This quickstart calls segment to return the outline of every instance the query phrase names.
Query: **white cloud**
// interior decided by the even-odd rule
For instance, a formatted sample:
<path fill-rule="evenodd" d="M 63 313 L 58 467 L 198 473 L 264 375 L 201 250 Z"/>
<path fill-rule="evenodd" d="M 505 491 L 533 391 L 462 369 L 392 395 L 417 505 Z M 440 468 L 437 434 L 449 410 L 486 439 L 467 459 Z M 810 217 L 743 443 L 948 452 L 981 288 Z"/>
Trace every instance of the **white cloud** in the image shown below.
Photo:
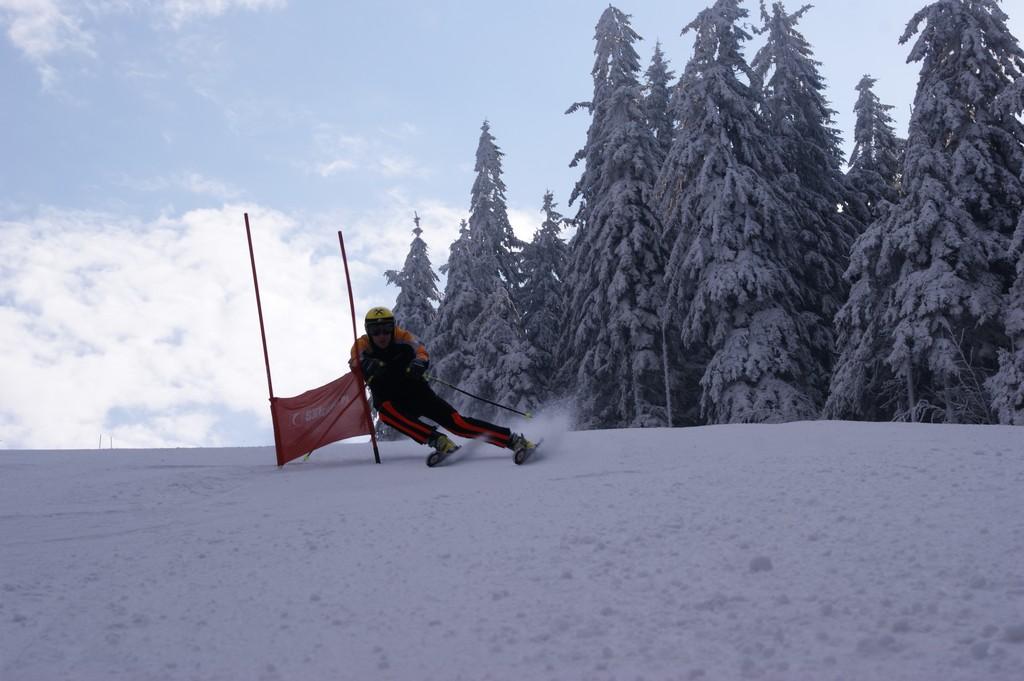
<path fill-rule="evenodd" d="M 508 212 L 509 221 L 516 236 L 521 240 L 528 242 L 532 240 L 534 234 L 540 227 L 543 221 L 543 215 L 540 210 L 532 211 L 509 207 Z"/>
<path fill-rule="evenodd" d="M 139 178 L 128 176 L 123 177 L 116 183 L 120 186 L 143 192 L 161 192 L 175 189 L 201 196 L 206 196 L 225 201 L 234 200 L 242 195 L 242 191 L 235 187 L 221 180 L 207 177 L 197 172 L 184 172 L 173 175 L 144 178 Z"/>
<path fill-rule="evenodd" d="M 180 181 L 182 187 L 193 194 L 209 196 L 223 200 L 229 200 L 237 198 L 241 193 L 239 190 L 222 181 L 215 179 L 206 177 L 198 173 L 193 172 L 182 175 Z"/>
<path fill-rule="evenodd" d="M 420 135 L 420 128 L 415 124 L 407 121 L 399 123 L 397 126 L 379 127 L 378 130 L 381 135 L 401 140 L 407 140 Z"/>
<path fill-rule="evenodd" d="M 0 0 L 0 26 L 5 27 L 7 36 L 13 45 L 34 64 L 46 89 L 53 90 L 61 78 L 53 61 L 61 55 L 77 54 L 95 58 L 96 34 L 84 27 L 85 20 L 105 15 L 134 13 L 139 10 L 139 4 L 123 0 Z M 232 10 L 256 11 L 281 9 L 287 6 L 287 0 L 151 0 L 143 5 L 154 21 L 164 20 L 177 30 L 193 20 L 205 17 L 218 17 Z"/>
<path fill-rule="evenodd" d="M 424 176 L 430 173 L 427 169 L 420 167 L 413 158 L 392 155 L 382 155 L 375 159 L 375 164 L 371 167 L 385 177 Z"/>
<path fill-rule="evenodd" d="M 447 261 L 451 244 L 458 236 L 460 220 L 467 216 L 465 211 L 435 200 L 414 200 L 395 188 L 388 193 L 386 207 L 353 218 L 344 225 L 346 239 L 352 242 L 350 248 L 357 254 L 359 262 L 368 266 L 373 278 L 379 279 L 379 288 L 372 279 L 361 289 L 391 299 L 378 304 L 391 304 L 399 291 L 393 287 L 384 287 L 383 271 L 390 269 L 401 269 L 413 239 L 414 211 L 421 219 L 422 237 L 428 246 L 431 263 L 435 270 Z M 375 299 L 366 296 L 364 303 L 367 308 L 375 304 Z"/>
<path fill-rule="evenodd" d="M 339 157 L 312 164 L 313 171 L 322 177 L 327 178 L 339 173 L 363 169 L 388 178 L 409 177 L 425 177 L 430 175 L 430 169 L 419 165 L 414 158 L 386 154 L 378 155 L 368 152 L 360 152 L 360 156 L 352 157 Z"/>
<path fill-rule="evenodd" d="M 214 426 L 222 416 L 243 413 L 253 420 L 253 440 L 267 441 L 256 433 L 268 423 L 266 383 L 241 206 L 228 206 L 145 223 L 110 215 L 50 210 L 30 221 L 0 223 L 0 352 L 0 439 L 5 447 L 92 447 L 101 433 L 111 434 L 118 447 L 223 444 Z M 317 249 L 332 242 L 332 231 L 310 234 L 289 217 L 270 210 L 250 209 L 277 394 L 296 394 L 343 374 L 351 332 L 344 331 L 347 308 L 339 259 L 316 256 Z"/>
<path fill-rule="evenodd" d="M 322 177 L 329 177 L 339 172 L 354 170 L 356 166 L 355 162 L 349 159 L 340 158 L 329 162 L 318 164 L 317 171 Z"/>
<path fill-rule="evenodd" d="M 58 72 L 51 62 L 53 58 L 62 53 L 79 53 L 92 57 L 94 38 L 89 32 L 83 29 L 80 18 L 65 10 L 64 6 L 55 0 L 0 0 L 0 22 L 6 25 L 8 38 L 37 68 L 45 88 L 52 89 L 59 80 Z"/>
<path fill-rule="evenodd" d="M 384 136 L 374 139 L 347 134 L 332 124 L 321 123 L 314 126 L 312 145 L 317 161 L 297 164 L 326 179 L 336 173 L 358 170 L 375 173 L 387 178 L 410 177 L 428 177 L 431 173 L 429 168 L 420 164 L 413 158 L 394 151 L 386 140 L 395 136 Z M 414 128 L 409 123 L 399 127 L 409 135 Z"/>
<path fill-rule="evenodd" d="M 322 160 L 311 163 L 303 164 L 307 169 L 325 178 L 339 173 L 358 169 L 365 162 L 361 159 L 366 155 L 369 144 L 364 138 L 347 134 L 330 124 L 321 123 L 313 126 L 312 145 L 316 155 Z"/>
<path fill-rule="evenodd" d="M 287 5 L 287 0 L 162 0 L 159 4 L 160 10 L 169 20 L 172 26 L 179 28 L 193 19 L 220 16 L 231 10 L 236 9 L 253 11 L 281 9 Z"/>

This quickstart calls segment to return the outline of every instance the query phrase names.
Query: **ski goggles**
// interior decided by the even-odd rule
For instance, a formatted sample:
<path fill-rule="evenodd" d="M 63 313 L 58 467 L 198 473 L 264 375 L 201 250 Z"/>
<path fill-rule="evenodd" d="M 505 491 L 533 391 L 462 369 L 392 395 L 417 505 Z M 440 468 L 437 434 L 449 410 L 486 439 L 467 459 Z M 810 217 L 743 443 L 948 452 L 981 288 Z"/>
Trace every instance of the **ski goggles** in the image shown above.
<path fill-rule="evenodd" d="M 394 329 L 394 324 L 390 322 L 383 323 L 367 324 L 366 328 L 368 335 L 374 336 L 389 335 L 393 333 Z"/>

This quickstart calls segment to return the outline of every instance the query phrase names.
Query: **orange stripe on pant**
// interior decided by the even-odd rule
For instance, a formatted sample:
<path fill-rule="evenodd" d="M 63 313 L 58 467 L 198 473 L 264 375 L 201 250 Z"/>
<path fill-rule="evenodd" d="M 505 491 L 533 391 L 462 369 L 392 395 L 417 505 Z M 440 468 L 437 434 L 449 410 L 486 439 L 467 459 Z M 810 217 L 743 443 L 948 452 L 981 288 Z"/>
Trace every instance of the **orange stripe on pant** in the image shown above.
<path fill-rule="evenodd" d="M 425 443 L 435 431 L 422 422 L 411 420 L 403 415 L 394 408 L 389 400 L 380 405 L 379 413 L 381 418 L 384 422 L 410 437 L 420 444 Z"/>
<path fill-rule="evenodd" d="M 457 412 L 453 412 L 451 415 L 453 423 L 464 431 L 466 437 L 476 437 L 481 435 L 485 437 L 494 444 L 501 446 L 507 445 L 508 437 L 502 433 L 486 428 L 472 424 L 467 421 Z"/>

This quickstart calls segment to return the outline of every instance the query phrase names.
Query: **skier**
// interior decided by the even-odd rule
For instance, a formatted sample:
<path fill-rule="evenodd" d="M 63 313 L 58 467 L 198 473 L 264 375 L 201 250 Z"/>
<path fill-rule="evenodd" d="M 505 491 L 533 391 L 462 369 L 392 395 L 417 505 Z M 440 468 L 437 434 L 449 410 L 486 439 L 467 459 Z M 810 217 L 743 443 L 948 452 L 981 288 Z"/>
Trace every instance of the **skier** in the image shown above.
<path fill-rule="evenodd" d="M 456 409 L 434 393 L 424 377 L 429 364 L 429 356 L 424 345 L 409 331 L 397 326 L 392 311 L 384 307 L 372 307 L 365 316 L 366 335 L 360 337 L 352 347 L 350 363 L 352 370 L 361 369 L 365 380 L 371 390 L 374 405 L 382 421 L 421 444 L 426 443 L 438 454 L 427 459 L 430 466 L 459 447 L 435 427 L 422 421 L 419 417 L 427 417 L 457 436 L 484 440 L 496 446 L 509 449 L 519 454 L 536 446 L 521 434 L 513 433 L 508 428 L 460 414 Z"/>

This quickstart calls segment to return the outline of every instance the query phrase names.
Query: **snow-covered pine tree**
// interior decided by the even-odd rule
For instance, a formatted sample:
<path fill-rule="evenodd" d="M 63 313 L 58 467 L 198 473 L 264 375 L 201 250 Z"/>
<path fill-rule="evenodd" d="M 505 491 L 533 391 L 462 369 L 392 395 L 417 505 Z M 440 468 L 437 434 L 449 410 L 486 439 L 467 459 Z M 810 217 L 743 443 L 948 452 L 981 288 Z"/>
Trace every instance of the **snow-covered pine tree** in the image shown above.
<path fill-rule="evenodd" d="M 1006 343 L 1000 304 L 1013 282 L 1014 268 L 1009 244 L 1024 204 L 1024 126 L 1008 107 L 996 105 L 1022 76 L 1024 53 L 1006 25 L 1006 17 L 995 0 L 940 0 L 928 5 L 912 17 L 901 40 L 903 44 L 919 33 L 908 59 L 922 64 L 909 133 L 903 179 L 903 198 L 884 224 L 880 268 L 893 276 L 894 284 L 884 321 L 892 330 L 885 361 L 905 385 L 904 412 L 908 417 L 953 422 L 992 420 L 986 397 L 980 389 L 981 382 L 995 373 L 998 363 L 997 350 Z"/>
<path fill-rule="evenodd" d="M 1013 286 L 1004 301 L 1003 312 L 1004 329 L 1008 337 L 1008 346 L 999 350 L 999 371 L 985 383 L 992 397 L 992 406 L 999 422 L 1003 424 L 1024 425 L 1024 211 L 1022 209 L 1011 245 L 1011 257 L 1016 259 L 1016 277 Z M 1024 78 L 1018 78 L 994 104 L 1006 115 L 1020 116 L 1024 109 Z"/>
<path fill-rule="evenodd" d="M 567 302 L 566 331 L 560 347 L 564 384 L 573 386 L 577 425 L 584 428 L 661 426 L 668 424 L 662 342 L 659 293 L 664 260 L 660 222 L 651 207 L 653 185 L 657 168 L 657 143 L 647 124 L 639 79 L 639 58 L 632 44 L 640 38 L 629 24 L 629 17 L 611 5 L 600 15 L 595 34 L 594 96 L 588 107 L 592 114 L 586 145 L 576 157 L 586 159 L 586 167 L 573 195 L 583 197 L 577 221 L 579 231 L 571 244 L 566 279 Z"/>
<path fill-rule="evenodd" d="M 533 351 L 532 371 L 538 390 L 537 400 L 542 403 L 558 391 L 554 379 L 557 370 L 556 355 L 559 345 L 559 340 L 565 324 L 565 310 L 563 280 L 569 246 L 558 236 L 566 221 L 557 210 L 552 192 L 548 191 L 544 194 L 542 208 L 544 219 L 530 243 L 525 245 L 522 254 L 522 262 L 524 281 L 520 296 L 525 335 Z"/>
<path fill-rule="evenodd" d="M 856 87 L 859 94 L 854 109 L 856 116 L 853 148 L 846 177 L 853 197 L 852 205 L 856 208 L 859 218 L 865 226 L 877 219 L 883 211 L 883 204 L 896 204 L 898 200 L 901 154 L 901 143 L 894 132 L 893 121 L 888 112 L 894 107 L 881 103 L 873 89 L 876 80 L 869 75 L 864 75 Z"/>
<path fill-rule="evenodd" d="M 806 5 L 788 14 L 782 2 L 773 2 L 770 11 L 763 0 L 760 6 L 766 42 L 753 59 L 751 66 L 764 86 L 765 96 L 763 111 L 773 140 L 781 146 L 786 167 L 797 181 L 791 188 L 789 199 L 797 220 L 791 233 L 801 244 L 803 266 L 789 271 L 802 284 L 803 314 L 816 317 L 812 322 L 812 342 L 806 349 L 814 353 L 816 363 L 825 369 L 820 375 L 806 377 L 813 385 L 813 393 L 825 396 L 831 374 L 834 346 L 833 319 L 845 300 L 847 292 L 843 274 L 848 265 L 851 244 L 864 228 L 851 209 L 846 180 L 841 170 L 844 161 L 839 132 L 834 124 L 834 113 L 825 96 L 825 85 L 811 47 L 796 26 L 811 6 Z"/>
<path fill-rule="evenodd" d="M 460 387 L 479 396 L 522 412 L 529 412 L 537 406 L 540 386 L 535 382 L 532 369 L 533 352 L 523 333 L 521 318 L 507 288 L 500 286 L 494 288 L 484 302 L 484 309 L 467 329 L 470 342 L 469 351 L 473 358 L 472 367 Z M 478 401 L 466 405 L 470 413 L 480 418 L 506 421 L 509 415 L 507 411 Z"/>
<path fill-rule="evenodd" d="M 803 298 L 805 292 L 796 275 L 803 267 L 803 246 L 791 227 L 797 223 L 788 191 L 778 187 L 787 180 L 782 155 L 759 112 L 764 102 L 760 82 L 742 55 L 742 43 L 751 37 L 738 24 L 747 14 L 737 0 L 719 0 L 683 29 L 695 33 L 694 50 L 678 86 L 676 138 L 658 181 L 659 206 L 673 247 L 666 274 L 666 305 L 680 323 L 685 355 L 703 358 L 701 405 L 706 419 L 712 423 L 784 421 L 815 417 L 820 396 L 813 380 L 824 371 L 817 353 L 820 318 L 806 311 Z"/>
<path fill-rule="evenodd" d="M 674 122 L 671 104 L 672 99 L 670 82 L 675 74 L 669 69 L 659 42 L 656 42 L 651 62 L 645 74 L 644 107 L 647 123 L 657 142 L 659 152 L 658 165 L 659 169 L 671 146 L 674 132 Z"/>
<path fill-rule="evenodd" d="M 398 286 L 400 290 L 393 311 L 400 325 L 417 335 L 422 341 L 427 342 L 436 314 L 433 304 L 441 300 L 437 288 L 438 278 L 431 266 L 427 246 L 421 237 L 422 232 L 419 215 L 414 213 L 414 238 L 401 271 L 389 270 L 384 273 L 389 284 Z"/>
<path fill-rule="evenodd" d="M 473 278 L 470 229 L 464 219 L 461 223 L 459 237 L 451 246 L 447 263 L 440 268 L 441 273 L 447 276 L 444 293 L 439 305 L 430 336 L 431 373 L 448 382 L 458 385 L 468 374 L 472 368 L 472 357 L 466 352 L 469 343 L 468 326 L 481 312 L 488 292 L 479 290 Z M 454 395 L 451 401 L 458 406 L 463 401 Z"/>
<path fill-rule="evenodd" d="M 1016 280 L 1007 298 L 1004 313 L 1005 330 L 1009 338 L 1009 347 L 999 351 L 999 371 L 987 381 L 986 386 L 993 396 L 992 404 L 999 422 L 1008 425 L 1024 425 L 1024 212 L 1022 212 L 1014 242 L 1015 246 L 1013 250 L 1017 253 Z"/>
<path fill-rule="evenodd" d="M 852 248 L 850 265 L 844 277 L 851 286 L 849 296 L 834 320 L 838 353 L 823 414 L 827 418 L 878 420 L 891 417 L 896 377 L 884 362 L 887 330 L 882 318 L 892 283 L 891 278 L 877 272 L 885 223 L 899 199 L 899 182 L 905 142 L 895 135 L 888 112 L 893 107 L 882 104 L 872 90 L 875 80 L 866 74 L 857 85 L 859 96 L 855 107 L 856 119 L 853 150 L 846 179 L 852 195 L 851 205 L 867 226 Z"/>
<path fill-rule="evenodd" d="M 569 165 L 574 168 L 583 160 L 584 168 L 570 195 L 569 204 L 577 203 L 577 213 L 572 223 L 578 228 L 573 243 L 581 239 L 589 224 L 590 205 L 599 198 L 599 189 L 603 184 L 602 177 L 605 155 L 600 138 L 606 133 L 604 125 L 597 125 L 596 106 L 600 100 L 607 100 L 616 83 L 625 77 L 614 71 L 613 54 L 620 49 L 619 42 L 628 41 L 632 50 L 632 42 L 641 39 L 628 24 L 619 29 L 615 29 L 615 16 L 626 16 L 617 11 L 618 15 L 610 14 L 607 9 L 602 15 L 595 29 L 595 61 L 592 73 L 594 88 L 593 100 L 577 102 L 571 105 L 565 113 L 570 115 L 584 108 L 593 118 L 588 129 L 586 143 L 575 155 Z M 618 30 L 625 34 L 616 40 L 601 37 L 605 32 Z M 634 70 L 629 73 L 635 77 L 639 59 L 634 50 Z"/>
<path fill-rule="evenodd" d="M 855 242 L 851 254 L 851 263 L 845 275 L 851 286 L 848 299 L 835 318 L 838 353 L 823 414 L 826 418 L 845 419 L 887 420 L 893 415 L 894 392 L 900 391 L 894 375 L 885 362 L 886 344 L 890 330 L 882 316 L 892 296 L 892 279 L 884 267 L 879 268 L 883 237 L 889 214 L 896 206 L 883 200 L 873 207 L 878 216 Z"/>
<path fill-rule="evenodd" d="M 530 355 L 515 302 L 522 276 L 518 252 L 511 250 L 519 245 L 508 220 L 501 166 L 501 154 L 485 120 L 476 153 L 476 176 L 471 192 L 470 217 L 452 251 L 446 270 L 449 276 L 435 329 L 437 362 L 434 373 L 441 379 L 484 398 L 510 406 L 534 404 L 536 388 L 529 375 L 528 363 Z M 496 413 L 496 409 L 479 401 L 471 403 L 459 393 L 451 393 L 451 402 L 470 408 L 470 413 L 486 418 Z"/>
<path fill-rule="evenodd" d="M 495 142 L 495 137 L 491 134 L 489 122 L 485 120 L 481 127 L 474 170 L 477 174 L 471 192 L 469 228 L 472 235 L 471 247 L 487 257 L 497 257 L 500 277 L 510 292 L 514 294 L 521 282 L 521 269 L 518 252 L 522 245 L 515 236 L 508 218 L 505 193 L 506 189 L 502 176 L 502 152 Z"/>

